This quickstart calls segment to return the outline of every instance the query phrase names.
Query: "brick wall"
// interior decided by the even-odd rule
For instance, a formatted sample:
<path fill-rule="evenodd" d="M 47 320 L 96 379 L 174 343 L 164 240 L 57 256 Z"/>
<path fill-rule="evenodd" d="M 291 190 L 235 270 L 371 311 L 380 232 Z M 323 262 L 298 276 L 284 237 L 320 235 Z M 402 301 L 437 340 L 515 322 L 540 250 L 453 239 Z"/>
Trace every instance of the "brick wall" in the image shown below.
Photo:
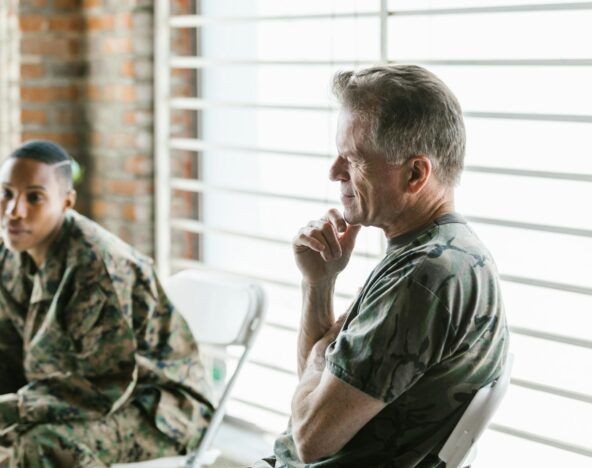
<path fill-rule="evenodd" d="M 81 149 L 85 147 L 87 128 L 82 101 L 86 68 L 83 52 L 85 45 L 85 39 L 83 33 L 84 23 L 80 9 L 74 1 L 56 0 L 20 0 L 19 9 L 19 20 L 21 32 L 21 42 L 20 46 L 21 62 L 20 70 L 21 78 L 20 100 L 21 112 L 21 140 L 40 138 L 49 139 L 61 144 L 76 158 L 85 163 L 87 154 Z M 83 187 L 80 199 L 81 211 L 88 211 L 87 198 Z"/>
<path fill-rule="evenodd" d="M 21 111 L 22 139 L 47 138 L 64 145 L 84 168 L 84 178 L 79 188 L 78 209 L 145 253 L 154 255 L 153 65 L 153 0 L 20 0 L 21 56 Z M 196 81 L 193 73 L 182 72 L 173 76 L 173 95 L 191 95 Z M 192 112 L 174 116 L 174 132 L 186 136 L 194 136 L 196 127 Z M 172 41 L 177 53 L 188 54 L 194 51 L 193 32 L 187 30 L 178 32 Z M 195 173 L 194 156 L 183 154 L 175 163 L 173 170 L 177 175 L 190 176 Z M 174 204 L 176 210 L 189 215 L 195 214 L 195 199 L 186 195 L 179 195 Z M 186 0 L 172 0 L 172 11 L 179 13 L 193 13 L 194 2 Z M 192 240 L 183 238 L 181 243 L 191 256 L 194 244 Z"/>

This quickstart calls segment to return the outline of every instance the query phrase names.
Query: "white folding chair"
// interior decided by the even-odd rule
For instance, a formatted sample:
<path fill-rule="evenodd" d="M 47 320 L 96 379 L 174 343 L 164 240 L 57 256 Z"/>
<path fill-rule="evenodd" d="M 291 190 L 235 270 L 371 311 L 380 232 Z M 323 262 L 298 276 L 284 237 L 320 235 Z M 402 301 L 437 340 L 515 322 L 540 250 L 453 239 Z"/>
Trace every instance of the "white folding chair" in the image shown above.
<path fill-rule="evenodd" d="M 245 362 L 263 321 L 264 309 L 264 292 L 260 286 L 248 280 L 214 274 L 200 270 L 186 270 L 173 275 L 164 282 L 164 288 L 169 298 L 188 323 L 196 341 L 202 348 L 200 352 L 206 347 L 224 353 L 229 346 L 240 346 L 242 350 L 237 364 L 223 388 L 211 422 L 203 437 L 197 450 L 186 457 L 171 457 L 142 462 L 112 465 L 112 468 L 171 468 L 188 467 L 197 468 L 204 464 L 214 463 L 217 453 L 208 450 L 224 416 L 226 404 L 239 373 Z"/>
<path fill-rule="evenodd" d="M 505 395 L 509 385 L 513 360 L 513 354 L 508 354 L 501 376 L 490 384 L 480 389 L 473 398 L 437 456 L 446 463 L 446 468 L 462 468 L 470 466 L 476 455 L 476 448 L 475 444 L 486 428 Z"/>

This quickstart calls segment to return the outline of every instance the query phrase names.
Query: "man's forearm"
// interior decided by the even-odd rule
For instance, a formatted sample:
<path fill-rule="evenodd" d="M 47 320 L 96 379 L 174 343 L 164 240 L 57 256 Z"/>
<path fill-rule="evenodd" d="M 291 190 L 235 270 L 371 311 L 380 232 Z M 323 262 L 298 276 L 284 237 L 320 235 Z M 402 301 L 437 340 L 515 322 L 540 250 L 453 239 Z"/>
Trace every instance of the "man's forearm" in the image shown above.
<path fill-rule="evenodd" d="M 324 356 L 312 352 L 309 356 L 302 371 L 301 377 L 294 394 L 292 402 L 292 421 L 295 425 L 300 424 L 300 421 L 305 418 L 308 412 L 308 397 L 319 386 L 325 365 L 325 361 Z"/>
<path fill-rule="evenodd" d="M 334 323 L 333 301 L 334 281 L 315 285 L 306 284 L 302 284 L 303 306 L 301 320 L 301 324 L 298 339 L 298 371 L 299 377 L 302 377 L 312 347 L 324 336 Z"/>

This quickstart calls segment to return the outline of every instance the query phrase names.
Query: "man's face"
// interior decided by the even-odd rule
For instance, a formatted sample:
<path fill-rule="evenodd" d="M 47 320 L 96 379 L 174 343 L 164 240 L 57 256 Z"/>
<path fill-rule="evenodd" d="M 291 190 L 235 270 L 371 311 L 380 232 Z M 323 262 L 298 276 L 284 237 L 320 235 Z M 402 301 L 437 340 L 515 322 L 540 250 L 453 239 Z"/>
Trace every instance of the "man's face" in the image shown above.
<path fill-rule="evenodd" d="M 5 244 L 10 249 L 16 251 L 29 251 L 46 250 L 56 233 L 60 228 L 65 210 L 72 205 L 72 194 L 63 187 L 54 167 L 44 163 L 24 158 L 14 159 L 10 158 L 0 167 L 0 181 L 1 185 L 0 202 L 0 218 L 1 234 Z"/>
<path fill-rule="evenodd" d="M 367 137 L 366 124 L 347 109 L 341 109 L 339 116 L 337 134 L 337 143 L 338 155 L 330 170 L 330 180 L 341 182 L 341 200 L 344 207 L 344 218 L 350 224 L 359 224 L 384 228 L 390 225 L 399 214 L 401 201 L 405 188 L 400 166 L 389 164 L 384 156 L 369 149 L 369 145 L 364 142 Z"/>

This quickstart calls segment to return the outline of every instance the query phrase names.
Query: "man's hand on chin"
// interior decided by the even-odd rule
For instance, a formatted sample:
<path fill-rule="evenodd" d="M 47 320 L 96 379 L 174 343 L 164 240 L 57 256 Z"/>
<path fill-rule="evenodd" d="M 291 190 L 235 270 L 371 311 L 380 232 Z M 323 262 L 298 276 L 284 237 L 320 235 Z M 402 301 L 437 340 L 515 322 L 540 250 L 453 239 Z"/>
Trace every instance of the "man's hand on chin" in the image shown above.
<path fill-rule="evenodd" d="M 331 209 L 321 218 L 310 222 L 302 228 L 293 240 L 293 249 L 297 265 L 303 276 L 303 282 L 312 285 L 331 284 L 340 272 L 346 267 L 354 247 L 356 238 L 361 226 L 347 224 L 342 214 L 337 209 Z"/>

